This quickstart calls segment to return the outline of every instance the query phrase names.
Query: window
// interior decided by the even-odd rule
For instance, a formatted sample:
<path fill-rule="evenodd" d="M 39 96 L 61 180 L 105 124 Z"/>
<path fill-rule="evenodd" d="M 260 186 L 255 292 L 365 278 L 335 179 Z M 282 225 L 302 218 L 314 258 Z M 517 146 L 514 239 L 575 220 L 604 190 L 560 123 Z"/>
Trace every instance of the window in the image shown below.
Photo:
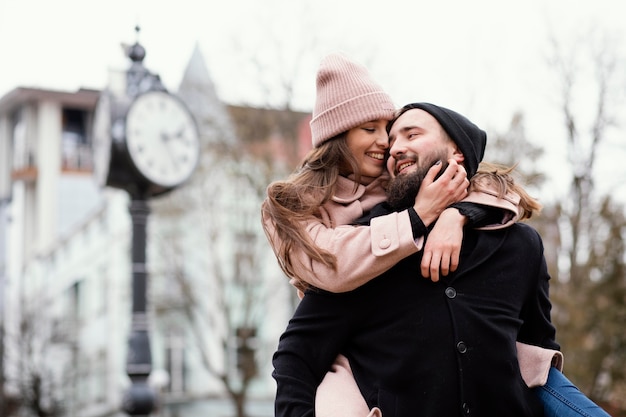
<path fill-rule="evenodd" d="M 185 391 L 186 383 L 185 384 L 186 375 L 185 352 L 185 344 L 184 337 L 177 332 L 174 332 L 169 334 L 166 341 L 165 362 L 166 369 L 169 375 L 169 379 L 167 387 L 167 391 L 174 393 L 181 393 Z"/>
<path fill-rule="evenodd" d="M 236 330 L 236 365 L 241 374 L 244 379 L 249 379 L 257 375 L 258 371 L 256 357 L 256 351 L 258 348 L 257 329 L 253 327 L 238 327 Z"/>
<path fill-rule="evenodd" d="M 87 142 L 87 127 L 86 129 L 87 111 L 65 108 L 62 111 L 62 165 L 63 169 L 72 170 L 90 170 L 92 167 L 92 160 L 91 149 Z"/>
<path fill-rule="evenodd" d="M 250 232 L 238 232 L 236 238 L 236 244 L 234 261 L 235 279 L 237 283 L 252 283 L 257 277 L 254 269 L 256 236 Z"/>
<path fill-rule="evenodd" d="M 23 110 L 21 109 L 12 114 L 11 120 L 13 155 L 13 167 L 16 171 L 34 166 L 34 153 L 30 145 L 27 140 L 26 131 L 26 125 L 24 118 Z"/>
<path fill-rule="evenodd" d="M 82 281 L 76 281 L 71 287 L 69 291 L 69 317 L 75 324 L 79 324 L 82 316 L 84 312 L 84 286 Z"/>

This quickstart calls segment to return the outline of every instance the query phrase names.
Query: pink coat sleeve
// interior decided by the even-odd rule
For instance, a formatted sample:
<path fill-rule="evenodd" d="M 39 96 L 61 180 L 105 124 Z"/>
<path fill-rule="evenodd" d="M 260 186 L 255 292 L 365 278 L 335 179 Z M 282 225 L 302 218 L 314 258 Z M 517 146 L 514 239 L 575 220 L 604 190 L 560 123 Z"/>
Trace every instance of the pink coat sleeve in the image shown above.
<path fill-rule="evenodd" d="M 559 351 L 544 348 L 537 346 L 516 342 L 518 357 L 518 361 L 523 379 L 528 387 L 544 386 L 547 381 L 550 368 L 554 367 L 561 371 L 563 370 L 563 364 L 564 358 L 563 354 Z"/>
<path fill-rule="evenodd" d="M 475 203 L 502 209 L 503 215 L 503 220 L 499 223 L 485 226 L 477 229 L 482 230 L 494 230 L 508 227 L 515 223 L 519 218 L 519 206 L 520 196 L 514 192 L 510 192 L 501 198 L 493 191 L 488 190 L 484 191 L 471 191 L 468 196 L 462 200 L 464 202 Z"/>
<path fill-rule="evenodd" d="M 346 292 L 357 288 L 389 269 L 404 258 L 421 250 L 423 245 L 423 238 L 414 241 L 408 211 L 403 211 L 374 218 L 369 226 L 359 226 L 343 225 L 332 228 L 320 221 L 310 221 L 305 228 L 316 245 L 335 255 L 337 260 L 337 270 L 329 268 L 318 262 L 313 261 L 305 254 L 297 249 L 292 251 L 292 262 L 298 278 L 318 288 L 333 292 Z M 273 247 L 278 248 L 277 236 L 272 233 L 273 228 L 268 224 L 269 236 Z"/>
<path fill-rule="evenodd" d="M 337 261 L 337 269 L 334 270 L 312 260 L 303 252 L 295 249 L 290 253 L 297 278 L 315 287 L 332 292 L 346 292 L 357 288 L 389 269 L 404 258 L 417 252 L 423 248 L 424 241 L 423 236 L 414 241 L 408 211 L 403 211 L 373 218 L 370 227 L 345 225 L 361 216 L 377 202 L 384 200 L 384 191 L 375 183 L 365 189 L 361 186 L 357 192 L 353 193 L 352 182 L 344 179 L 339 190 L 340 195 L 321 209 L 322 218 L 308 223 L 305 228 L 315 244 L 334 255 Z M 495 193 L 475 191 L 462 200 L 501 208 L 505 214 L 502 223 L 488 226 L 483 229 L 496 229 L 509 226 L 517 220 L 519 196 L 511 194 L 499 199 Z M 278 237 L 274 234 L 271 222 L 264 218 L 271 245 L 275 249 L 279 247 Z"/>

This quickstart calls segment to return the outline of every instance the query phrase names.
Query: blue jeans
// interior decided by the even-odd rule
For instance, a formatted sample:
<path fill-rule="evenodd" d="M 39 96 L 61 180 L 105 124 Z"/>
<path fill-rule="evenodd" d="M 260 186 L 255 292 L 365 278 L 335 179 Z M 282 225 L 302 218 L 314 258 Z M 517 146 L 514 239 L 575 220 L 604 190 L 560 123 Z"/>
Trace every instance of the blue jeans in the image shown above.
<path fill-rule="evenodd" d="M 545 412 L 545 417 L 568 417 L 572 416 L 597 417 L 609 417 L 611 416 L 589 399 L 560 372 L 556 368 L 552 367 L 549 372 L 548 380 L 545 385 L 534 389 L 537 395 L 543 403 Z"/>

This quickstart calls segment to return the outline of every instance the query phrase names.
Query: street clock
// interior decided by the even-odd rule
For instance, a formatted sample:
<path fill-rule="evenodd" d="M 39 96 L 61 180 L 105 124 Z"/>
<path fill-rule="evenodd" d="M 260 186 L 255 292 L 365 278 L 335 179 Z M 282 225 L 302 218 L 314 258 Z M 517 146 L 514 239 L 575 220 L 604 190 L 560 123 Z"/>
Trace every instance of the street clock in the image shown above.
<path fill-rule="evenodd" d="M 149 91 L 136 97 L 126 114 L 125 131 L 126 145 L 130 161 L 135 171 L 146 181 L 158 188 L 171 188 L 179 185 L 188 179 L 196 167 L 199 157 L 199 145 L 198 132 L 193 117 L 182 101 L 176 97 L 164 91 Z"/>
<path fill-rule="evenodd" d="M 93 124 L 93 163 L 96 182 L 101 186 L 110 186 L 124 189 L 143 198 L 147 198 L 167 192 L 184 183 L 192 174 L 199 160 L 200 150 L 198 129 L 193 116 L 183 101 L 166 90 L 161 83 L 158 76 L 149 72 L 142 63 L 146 51 L 138 43 L 128 49 L 128 56 L 133 62 L 127 73 L 127 84 L 125 94 L 115 93 L 107 89 L 102 91 L 95 108 Z"/>

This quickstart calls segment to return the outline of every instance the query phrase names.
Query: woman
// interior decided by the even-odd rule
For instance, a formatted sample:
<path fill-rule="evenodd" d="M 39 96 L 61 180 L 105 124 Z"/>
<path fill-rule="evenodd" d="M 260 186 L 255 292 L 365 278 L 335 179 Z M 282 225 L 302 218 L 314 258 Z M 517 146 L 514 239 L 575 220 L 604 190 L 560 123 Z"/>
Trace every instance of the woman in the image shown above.
<path fill-rule="evenodd" d="M 335 293 L 352 290 L 384 272 L 400 260 L 422 249 L 426 230 L 448 206 L 466 196 L 469 182 L 464 168 L 453 161 L 433 185 L 441 166 L 433 167 L 417 197 L 413 209 L 380 218 L 370 227 L 348 226 L 386 198 L 384 186 L 388 178 L 385 169 L 385 155 L 388 149 L 386 123 L 394 116 L 394 106 L 390 98 L 369 76 L 366 70 L 338 55 L 331 55 L 322 62 L 317 79 L 318 96 L 311 127 L 314 148 L 288 180 L 271 183 L 267 191 L 268 196 L 262 207 L 264 227 L 281 266 L 284 271 L 301 290 L 309 284 Z M 457 263 L 461 237 L 435 260 L 442 258 L 442 273 L 445 273 Z M 336 255 L 350 252 L 350 260 Z M 498 218 L 504 217 L 498 209 Z M 477 221 L 485 216 L 476 216 Z"/>

